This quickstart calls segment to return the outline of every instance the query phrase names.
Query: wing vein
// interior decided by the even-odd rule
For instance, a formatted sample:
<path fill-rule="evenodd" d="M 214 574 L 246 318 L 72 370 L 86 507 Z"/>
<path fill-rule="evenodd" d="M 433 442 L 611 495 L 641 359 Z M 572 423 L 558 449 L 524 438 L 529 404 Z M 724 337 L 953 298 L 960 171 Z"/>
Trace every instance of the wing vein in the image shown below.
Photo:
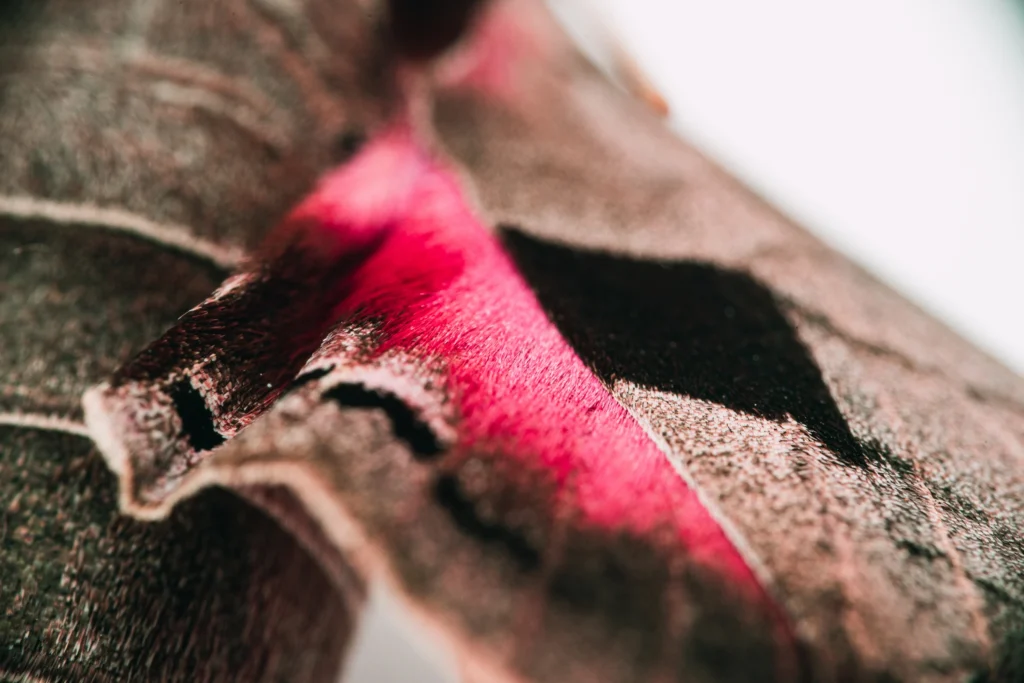
<path fill-rule="evenodd" d="M 84 423 L 48 414 L 40 413 L 8 412 L 0 412 L 0 426 L 7 427 L 14 427 L 64 433 L 91 439 L 88 429 Z"/>
<path fill-rule="evenodd" d="M 25 196 L 0 195 L 0 216 L 26 220 L 44 220 L 49 225 L 93 227 L 130 235 L 178 251 L 226 270 L 233 270 L 240 262 L 244 253 L 240 247 L 220 244 L 194 236 L 187 226 L 169 223 L 160 223 L 146 217 L 121 209 L 107 208 L 88 203 L 61 202 Z"/>

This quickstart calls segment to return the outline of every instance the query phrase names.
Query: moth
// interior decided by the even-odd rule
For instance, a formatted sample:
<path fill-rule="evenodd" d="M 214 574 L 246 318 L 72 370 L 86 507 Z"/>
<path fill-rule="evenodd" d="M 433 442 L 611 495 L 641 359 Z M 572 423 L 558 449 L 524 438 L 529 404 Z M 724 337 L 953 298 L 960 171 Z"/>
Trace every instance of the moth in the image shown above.
<path fill-rule="evenodd" d="M 671 133 L 656 113 L 612 84 L 578 53 L 539 1 L 440 3 L 234 0 L 139 3 L 54 1 L 22 4 L 4 25 L 13 58 L 4 61 L 3 177 L 4 342 L 2 490 L 15 492 L 5 508 L 0 676 L 15 680 L 336 680 L 370 586 L 384 586 L 467 681 L 1013 681 L 1022 679 L 1024 382 L 793 224 Z"/>

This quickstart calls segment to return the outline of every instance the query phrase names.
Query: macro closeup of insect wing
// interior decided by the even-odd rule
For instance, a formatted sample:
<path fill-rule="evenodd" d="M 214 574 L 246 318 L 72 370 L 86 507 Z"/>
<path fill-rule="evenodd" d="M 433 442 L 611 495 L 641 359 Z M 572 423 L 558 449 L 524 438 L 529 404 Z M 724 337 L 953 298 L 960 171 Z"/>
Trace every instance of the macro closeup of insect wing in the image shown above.
<path fill-rule="evenodd" d="M 540 1 L 378 3 L 368 0 L 21 1 L 0 10 L 0 282 L 0 445 L 4 545 L 0 549 L 0 681 L 337 681 L 369 593 L 385 590 L 428 648 L 441 651 L 463 680 L 577 683 L 642 681 L 1017 681 L 1024 673 L 1024 381 L 797 226 L 672 133 L 649 98 L 632 96 L 584 58 Z"/>

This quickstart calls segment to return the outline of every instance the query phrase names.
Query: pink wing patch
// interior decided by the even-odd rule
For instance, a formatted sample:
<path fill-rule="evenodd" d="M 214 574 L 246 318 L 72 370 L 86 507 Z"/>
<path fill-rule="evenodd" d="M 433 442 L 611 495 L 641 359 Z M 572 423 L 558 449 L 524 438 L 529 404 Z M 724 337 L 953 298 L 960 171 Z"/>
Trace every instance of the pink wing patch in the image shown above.
<path fill-rule="evenodd" d="M 389 357 L 403 359 L 390 370 L 398 376 L 408 368 L 430 368 L 453 430 L 438 452 L 423 458 L 435 485 L 433 502 L 459 521 L 468 545 L 505 537 L 509 553 L 524 558 L 507 584 L 514 603 L 531 603 L 515 594 L 529 583 L 560 603 L 548 628 L 564 630 L 564 645 L 549 635 L 510 658 L 537 680 L 590 680 L 605 643 L 634 642 L 620 646 L 646 664 L 616 662 L 623 673 L 606 675 L 608 681 L 652 671 L 669 672 L 668 677 L 766 670 L 787 681 L 797 677 L 796 638 L 791 625 L 725 532 L 635 418 L 620 405 L 562 337 L 490 229 L 470 210 L 457 179 L 401 126 L 378 137 L 349 164 L 327 177 L 268 240 L 261 258 L 120 372 L 104 399 L 117 413 L 135 474 L 134 496 L 158 500 L 205 457 L 202 450 L 236 434 L 270 408 L 307 358 L 310 366 L 388 368 Z M 418 538 L 409 530 L 400 541 L 381 540 L 413 597 L 468 624 L 459 610 L 487 615 L 488 605 L 467 601 L 456 579 L 425 583 L 406 548 Z M 729 650 L 733 631 L 748 627 L 767 638 L 764 660 L 740 666 L 701 641 Z M 387 537 L 402 520 L 368 511 L 368 527 Z M 474 487 L 471 462 L 491 467 L 489 484 Z M 595 657 L 565 669 L 537 661 Z M 598 632 L 581 628 L 572 620 L 600 620 Z M 396 387 L 394 395 L 416 411 L 416 402 Z M 432 576 L 461 571 L 444 567 L 426 572 Z M 720 627 L 721 633 L 700 633 L 707 623 Z M 177 416 L 153 420 L 173 406 Z M 336 340 L 347 335 L 351 342 L 343 349 Z M 386 506 L 383 495 L 369 506 Z"/>
<path fill-rule="evenodd" d="M 454 399 L 459 420 L 459 450 L 496 450 L 530 468 L 539 465 L 552 476 L 560 492 L 572 486 L 574 499 L 591 525 L 643 535 L 668 528 L 693 559 L 712 566 L 755 595 L 761 592 L 755 577 L 716 522 L 646 433 L 580 360 L 547 317 L 492 233 L 467 209 L 455 177 L 434 163 L 425 163 L 415 149 L 408 149 L 406 171 L 416 179 L 403 180 L 407 194 L 390 205 L 403 207 L 400 218 L 392 213 L 377 225 L 388 233 L 379 246 L 339 289 L 339 318 L 380 320 L 382 336 L 375 355 L 397 349 L 418 357 L 442 359 L 447 371 L 448 392 Z M 327 180 L 310 202 L 320 208 L 333 197 L 356 197 L 364 181 L 371 186 L 387 186 L 388 177 L 372 178 L 359 173 L 359 185 L 353 188 L 351 169 Z M 336 234 L 343 245 L 365 240 L 363 221 L 339 220 L 334 216 L 319 228 Z M 413 144 L 403 135 L 377 141 L 356 164 L 371 166 L 378 156 L 393 156 Z"/>

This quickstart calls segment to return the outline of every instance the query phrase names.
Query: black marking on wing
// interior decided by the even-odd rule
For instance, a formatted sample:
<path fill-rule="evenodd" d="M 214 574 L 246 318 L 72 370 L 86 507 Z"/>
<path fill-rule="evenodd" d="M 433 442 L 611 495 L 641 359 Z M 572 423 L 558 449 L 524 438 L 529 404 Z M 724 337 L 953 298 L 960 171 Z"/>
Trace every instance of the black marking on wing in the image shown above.
<path fill-rule="evenodd" d="M 429 426 L 421 420 L 405 402 L 391 394 L 372 390 L 360 385 L 352 384 L 341 384 L 324 393 L 324 399 L 333 400 L 346 407 L 381 409 L 390 419 L 393 433 L 395 437 L 405 442 L 417 458 L 427 460 L 431 459 L 443 452 L 443 448 Z"/>
<path fill-rule="evenodd" d="M 337 134 L 331 144 L 331 158 L 334 163 L 339 165 L 350 161 L 363 147 L 368 139 L 365 130 L 355 129 L 345 129 Z"/>
<path fill-rule="evenodd" d="M 823 380 L 821 370 L 780 309 L 770 290 L 748 275 L 703 262 L 643 260 L 571 248 L 537 239 L 513 228 L 502 227 L 502 240 L 553 322 L 579 354 L 604 382 L 625 379 L 646 387 L 714 402 L 737 411 L 780 422 L 790 414 L 846 464 L 865 467 L 876 455 L 857 441 Z"/>
<path fill-rule="evenodd" d="M 212 413 L 203 398 L 186 377 L 172 385 L 169 391 L 176 411 L 182 423 L 183 432 L 188 439 L 191 446 L 196 452 L 201 452 L 211 450 L 222 444 L 225 440 L 223 436 L 216 431 Z"/>
<path fill-rule="evenodd" d="M 527 572 L 537 571 L 541 563 L 541 552 L 523 535 L 499 520 L 490 520 L 480 515 L 476 505 L 466 494 L 456 478 L 450 475 L 442 475 L 435 480 L 432 492 L 435 502 L 447 511 L 458 528 L 471 537 L 482 543 L 502 547 L 515 562 L 520 569 Z"/>
<path fill-rule="evenodd" d="M 423 60 L 433 58 L 456 42 L 466 31 L 479 7 L 483 4 L 481 0 L 389 0 L 390 22 L 391 31 L 398 50 L 407 57 Z"/>

